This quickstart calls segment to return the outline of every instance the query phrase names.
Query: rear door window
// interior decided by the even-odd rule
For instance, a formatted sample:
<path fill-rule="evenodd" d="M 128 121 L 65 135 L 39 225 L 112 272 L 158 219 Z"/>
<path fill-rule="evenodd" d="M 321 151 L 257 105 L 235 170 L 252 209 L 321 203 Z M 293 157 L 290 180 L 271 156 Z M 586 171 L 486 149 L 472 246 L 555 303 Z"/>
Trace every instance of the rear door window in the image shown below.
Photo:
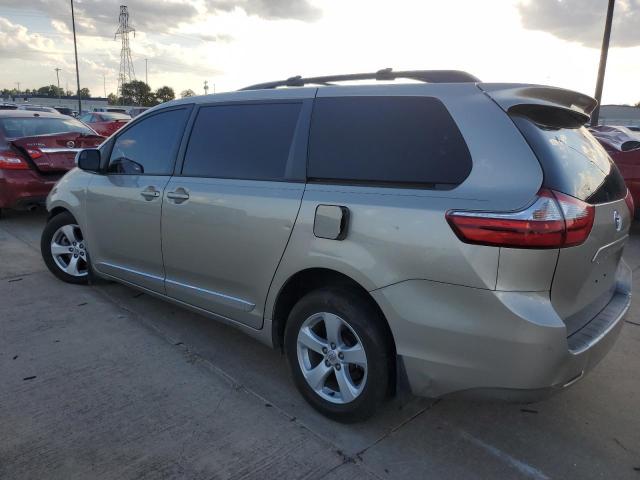
<path fill-rule="evenodd" d="M 567 194 L 592 204 L 606 203 L 624 198 L 627 189 L 623 178 L 606 151 L 602 146 L 584 126 L 575 125 L 565 126 L 559 124 L 547 125 L 521 114 L 511 114 L 512 118 L 540 161 L 544 174 L 544 185 L 548 188 Z"/>
<path fill-rule="evenodd" d="M 415 186 L 425 188 L 453 188 L 466 179 L 472 169 L 472 160 L 466 144 L 456 124 L 442 102 L 432 97 L 338 97 L 316 99 L 313 111 L 309 150 L 308 177 L 313 180 L 388 185 Z"/>
<path fill-rule="evenodd" d="M 220 105 L 202 107 L 197 115 L 186 151 L 182 175 L 187 176 L 239 179 L 266 180 L 283 180 L 290 177 L 288 171 L 292 165 L 293 157 L 292 143 L 301 109 L 301 103 L 264 103 L 258 104 Z"/>

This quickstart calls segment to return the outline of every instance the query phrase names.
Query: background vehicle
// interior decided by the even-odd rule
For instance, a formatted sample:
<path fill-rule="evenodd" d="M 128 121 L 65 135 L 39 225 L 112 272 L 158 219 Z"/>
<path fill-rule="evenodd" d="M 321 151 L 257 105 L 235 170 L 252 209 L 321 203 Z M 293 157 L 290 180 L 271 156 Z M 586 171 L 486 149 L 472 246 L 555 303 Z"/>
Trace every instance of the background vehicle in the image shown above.
<path fill-rule="evenodd" d="M 144 112 L 148 110 L 149 110 L 150 107 L 136 107 L 131 109 L 130 109 L 128 113 L 132 118 L 134 118 Z"/>
<path fill-rule="evenodd" d="M 638 218 L 638 206 L 640 206 L 640 134 L 627 127 L 607 126 L 590 127 L 591 132 L 602 145 L 617 165 L 633 198 L 635 207 L 634 216 Z"/>
<path fill-rule="evenodd" d="M 70 169 L 75 166 L 75 155 L 79 149 L 98 146 L 104 138 L 88 127 L 75 119 L 57 113 L 37 112 L 21 110 L 0 110 L 0 208 L 31 208 L 44 203 L 46 196 L 55 183 Z"/>
<path fill-rule="evenodd" d="M 105 136 L 109 136 L 126 124 L 131 118 L 129 115 L 121 113 L 103 112 L 86 113 L 78 118 L 80 120 L 88 125 L 101 135 Z"/>
<path fill-rule="evenodd" d="M 73 111 L 71 108 L 62 106 L 55 106 L 54 108 L 57 112 L 62 114 L 64 115 L 73 116 Z"/>
<path fill-rule="evenodd" d="M 127 114 L 127 113 L 126 109 L 118 107 L 97 107 L 92 111 L 97 112 L 105 112 L 118 113 Z"/>
<path fill-rule="evenodd" d="M 617 337 L 630 301 L 631 272 L 621 258 L 630 223 L 630 195 L 614 163 L 584 126 L 597 102 L 590 97 L 563 89 L 531 85 L 482 83 L 472 75 L 456 71 L 394 72 L 388 68 L 375 73 L 291 79 L 255 85 L 244 91 L 183 99 L 160 105 L 131 122 L 99 148 L 79 153 L 78 165 L 47 200 L 52 217 L 43 233 L 41 247 L 44 260 L 54 275 L 71 283 L 87 283 L 90 263 L 96 275 L 116 280 L 230 324 L 264 342 L 284 349 L 297 389 L 314 408 L 337 421 L 352 421 L 370 416 L 386 395 L 407 384 L 415 394 L 434 397 L 456 393 L 531 401 L 575 383 L 605 355 Z M 413 84 L 335 85 L 346 80 L 392 80 L 409 77 Z"/>
<path fill-rule="evenodd" d="M 56 109 L 50 107 L 35 105 L 18 105 L 18 110 L 34 111 L 41 112 L 54 113 L 58 113 Z"/>

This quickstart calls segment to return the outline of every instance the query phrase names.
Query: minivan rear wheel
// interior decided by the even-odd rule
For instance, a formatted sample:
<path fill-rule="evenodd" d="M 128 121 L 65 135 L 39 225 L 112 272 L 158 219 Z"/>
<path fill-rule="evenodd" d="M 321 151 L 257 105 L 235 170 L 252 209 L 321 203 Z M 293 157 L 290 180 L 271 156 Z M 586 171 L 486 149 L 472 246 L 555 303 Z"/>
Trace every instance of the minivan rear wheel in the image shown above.
<path fill-rule="evenodd" d="M 75 218 L 69 212 L 63 212 L 49 220 L 43 231 L 41 239 L 41 253 L 44 261 L 49 270 L 58 278 L 68 283 L 79 284 L 88 284 L 90 271 L 88 254 L 83 234 Z"/>
<path fill-rule="evenodd" d="M 376 309 L 358 293 L 348 289 L 326 288 L 311 292 L 298 301 L 290 313 L 285 332 L 285 351 L 295 384 L 308 403 L 324 415 L 337 421 L 348 423 L 363 420 L 373 415 L 388 391 L 391 351 L 382 318 Z"/>

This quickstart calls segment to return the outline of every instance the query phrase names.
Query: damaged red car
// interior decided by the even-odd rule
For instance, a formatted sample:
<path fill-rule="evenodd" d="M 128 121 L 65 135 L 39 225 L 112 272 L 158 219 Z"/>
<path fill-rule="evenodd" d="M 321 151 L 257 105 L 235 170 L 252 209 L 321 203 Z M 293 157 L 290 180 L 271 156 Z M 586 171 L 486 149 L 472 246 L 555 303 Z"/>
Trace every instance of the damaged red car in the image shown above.
<path fill-rule="evenodd" d="M 601 144 L 614 161 L 623 177 L 634 203 L 634 218 L 640 219 L 640 133 L 634 131 L 628 128 L 620 126 L 597 126 L 590 128 L 591 133 Z"/>
<path fill-rule="evenodd" d="M 75 166 L 75 155 L 81 149 L 95 147 L 102 143 L 104 137 L 76 119 L 56 113 L 38 112 L 19 110 L 0 110 L 0 209 L 27 209 L 31 209 L 45 202 L 46 196 L 57 181 L 69 170 Z"/>
<path fill-rule="evenodd" d="M 113 112 L 95 112 L 89 113 L 80 116 L 79 119 L 100 134 L 105 136 L 109 136 L 118 130 L 131 120 L 131 116 L 123 113 Z"/>

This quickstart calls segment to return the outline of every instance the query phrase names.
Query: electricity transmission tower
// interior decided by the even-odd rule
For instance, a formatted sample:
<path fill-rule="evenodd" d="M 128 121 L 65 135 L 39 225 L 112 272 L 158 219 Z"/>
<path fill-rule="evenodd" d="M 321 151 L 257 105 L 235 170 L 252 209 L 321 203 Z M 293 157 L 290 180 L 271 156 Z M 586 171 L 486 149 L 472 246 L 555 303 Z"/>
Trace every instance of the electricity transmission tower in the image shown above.
<path fill-rule="evenodd" d="M 114 36 L 114 40 L 120 35 L 122 44 L 120 58 L 120 65 L 119 70 L 117 91 L 119 96 L 122 96 L 122 90 L 123 84 L 128 83 L 135 80 L 135 73 L 133 63 L 131 57 L 131 53 L 129 45 L 129 33 L 133 32 L 135 38 L 135 29 L 129 25 L 129 15 L 127 5 L 120 5 L 119 26 Z"/>

